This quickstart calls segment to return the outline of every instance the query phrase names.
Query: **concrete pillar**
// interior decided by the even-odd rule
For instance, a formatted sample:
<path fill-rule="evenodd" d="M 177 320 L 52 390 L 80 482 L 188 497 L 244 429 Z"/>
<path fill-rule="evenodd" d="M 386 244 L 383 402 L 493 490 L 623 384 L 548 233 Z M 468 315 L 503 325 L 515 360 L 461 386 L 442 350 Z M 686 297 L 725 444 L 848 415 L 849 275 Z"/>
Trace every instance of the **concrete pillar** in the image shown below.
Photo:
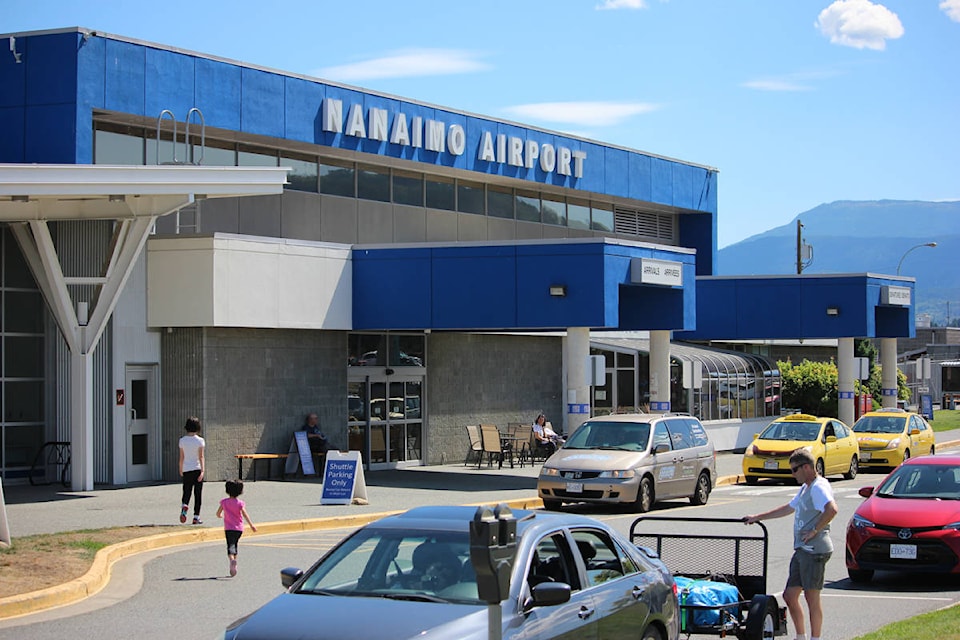
<path fill-rule="evenodd" d="M 852 426 L 855 421 L 855 385 L 854 362 L 854 338 L 839 338 L 838 343 L 837 367 L 838 371 L 838 418 L 848 426 Z"/>
<path fill-rule="evenodd" d="M 650 355 L 649 362 L 650 378 L 649 382 L 650 396 L 650 412 L 667 412 L 671 410 L 670 395 L 671 391 L 670 378 L 670 331 L 650 331 Z"/>
<path fill-rule="evenodd" d="M 897 405 L 898 394 L 897 373 L 897 338 L 881 338 L 880 343 L 881 377 L 882 397 L 882 406 L 885 408 L 895 408 Z"/>
<path fill-rule="evenodd" d="M 71 491 L 90 491 L 94 489 L 93 456 L 93 352 L 88 353 L 70 353 L 70 413 L 71 435 Z"/>
<path fill-rule="evenodd" d="M 566 434 L 571 434 L 584 422 L 590 417 L 590 388 L 587 378 L 587 370 L 590 351 L 590 333 L 588 328 L 567 328 L 566 350 L 565 359 L 567 366 L 567 394 L 565 399 L 567 408 L 566 423 Z"/>

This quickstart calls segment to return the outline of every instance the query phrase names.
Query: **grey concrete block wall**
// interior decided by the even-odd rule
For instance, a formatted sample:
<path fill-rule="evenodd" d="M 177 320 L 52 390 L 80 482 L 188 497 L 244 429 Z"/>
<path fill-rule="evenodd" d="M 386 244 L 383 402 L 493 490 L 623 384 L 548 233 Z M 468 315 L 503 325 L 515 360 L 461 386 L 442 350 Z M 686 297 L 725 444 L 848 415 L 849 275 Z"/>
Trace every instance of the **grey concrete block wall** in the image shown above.
<path fill-rule="evenodd" d="M 345 333 L 331 331 L 206 328 L 202 329 L 176 329 L 165 337 L 163 343 L 163 391 L 165 451 L 172 455 L 172 466 L 164 463 L 165 479 L 177 480 L 177 444 L 186 416 L 195 415 L 201 418 L 206 446 L 207 480 L 219 482 L 237 475 L 237 453 L 286 453 L 294 431 L 300 428 L 307 413 L 315 410 L 335 446 L 346 446 L 343 429 L 346 413 L 346 376 L 347 342 Z M 244 470 L 246 476 L 250 469 L 249 463 Z"/>
<path fill-rule="evenodd" d="M 544 412 L 556 425 L 561 423 L 561 413 L 565 407 L 562 396 L 562 338 L 554 336 L 434 333 L 428 337 L 428 359 L 427 376 L 429 413 L 426 458 L 426 464 L 462 463 L 468 444 L 465 428 L 467 424 L 495 424 L 503 429 L 511 422 L 532 423 L 538 412 Z"/>

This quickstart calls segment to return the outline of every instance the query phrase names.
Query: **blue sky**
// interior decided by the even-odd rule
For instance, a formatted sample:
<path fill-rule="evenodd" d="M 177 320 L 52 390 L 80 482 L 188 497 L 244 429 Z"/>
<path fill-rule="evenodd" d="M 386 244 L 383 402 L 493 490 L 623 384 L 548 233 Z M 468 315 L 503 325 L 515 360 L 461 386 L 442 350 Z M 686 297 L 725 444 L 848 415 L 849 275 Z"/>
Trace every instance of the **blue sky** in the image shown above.
<path fill-rule="evenodd" d="M 451 0 L 288 0 L 284 2 L 199 0 L 32 0 L 28 2 L 0 1 L 0 33 L 79 26 L 353 85 L 483 115 L 505 118 L 719 169 L 719 242 L 721 247 L 792 220 L 798 214 L 827 201 L 887 199 L 960 200 L 960 0 L 486 0 L 480 3 Z"/>

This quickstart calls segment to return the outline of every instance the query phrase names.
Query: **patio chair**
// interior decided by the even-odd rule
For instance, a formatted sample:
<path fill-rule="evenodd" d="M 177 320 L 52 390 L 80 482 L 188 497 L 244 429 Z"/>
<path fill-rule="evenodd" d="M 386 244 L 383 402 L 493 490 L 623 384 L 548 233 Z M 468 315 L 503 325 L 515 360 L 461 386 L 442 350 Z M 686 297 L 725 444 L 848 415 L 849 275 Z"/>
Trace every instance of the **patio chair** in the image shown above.
<path fill-rule="evenodd" d="M 467 425 L 465 428 L 467 432 L 469 443 L 464 463 L 465 467 L 473 455 L 477 455 L 478 461 L 482 459 L 483 451 L 480 430 L 477 425 Z"/>
<path fill-rule="evenodd" d="M 480 430 L 483 453 L 487 454 L 487 460 L 488 466 L 492 466 L 493 459 L 496 459 L 498 463 L 498 468 L 502 469 L 503 462 L 505 455 L 510 455 L 511 467 L 513 464 L 512 451 L 511 447 L 504 448 L 502 444 L 500 432 L 496 425 L 488 425 L 480 424 Z M 480 461 L 478 461 L 478 470 L 480 466 Z"/>

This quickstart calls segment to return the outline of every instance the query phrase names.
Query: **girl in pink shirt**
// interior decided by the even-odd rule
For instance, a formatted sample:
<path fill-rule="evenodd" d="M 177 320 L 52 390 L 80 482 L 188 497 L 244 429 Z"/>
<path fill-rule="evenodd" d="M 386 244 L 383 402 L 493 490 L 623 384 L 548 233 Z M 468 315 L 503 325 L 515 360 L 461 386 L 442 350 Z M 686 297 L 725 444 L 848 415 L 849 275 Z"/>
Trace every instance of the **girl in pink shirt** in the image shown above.
<path fill-rule="evenodd" d="M 229 571 L 231 578 L 237 574 L 237 563 L 238 543 L 244 528 L 244 519 L 254 533 L 258 530 L 251 521 L 245 508 L 245 502 L 239 498 L 243 491 L 243 482 L 239 480 L 231 480 L 226 482 L 226 490 L 228 497 L 221 499 L 217 514 L 217 518 L 223 518 L 229 565 Z"/>

